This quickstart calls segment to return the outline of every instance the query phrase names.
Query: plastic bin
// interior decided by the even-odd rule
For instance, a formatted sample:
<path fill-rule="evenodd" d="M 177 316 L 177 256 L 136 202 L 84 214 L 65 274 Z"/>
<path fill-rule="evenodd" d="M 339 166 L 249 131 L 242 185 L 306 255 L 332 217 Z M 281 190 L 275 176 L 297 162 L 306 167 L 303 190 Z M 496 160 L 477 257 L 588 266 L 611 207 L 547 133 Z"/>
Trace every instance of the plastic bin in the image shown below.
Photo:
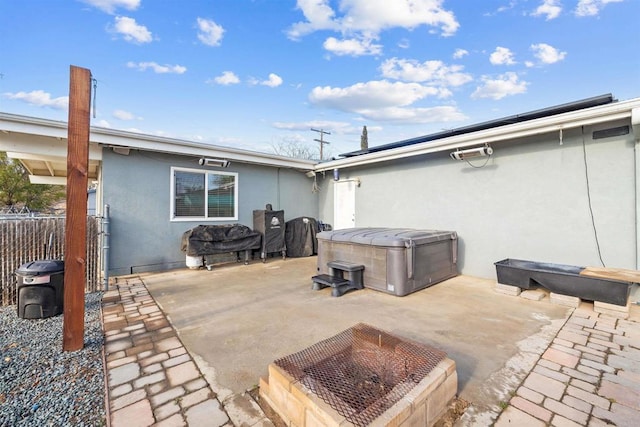
<path fill-rule="evenodd" d="M 18 279 L 17 288 L 17 314 L 19 318 L 35 319 L 51 317 L 62 313 L 64 300 L 64 262 L 59 260 L 39 260 L 26 263 L 22 265 L 15 271 Z"/>
<path fill-rule="evenodd" d="M 580 272 L 586 267 L 513 259 L 505 259 L 495 263 L 498 283 L 518 287 L 522 289 L 529 289 L 533 286 L 539 285 L 554 293 L 572 296 L 591 301 L 596 301 L 623 306 L 627 304 L 630 293 L 632 282 L 592 277 L 580 275 Z"/>

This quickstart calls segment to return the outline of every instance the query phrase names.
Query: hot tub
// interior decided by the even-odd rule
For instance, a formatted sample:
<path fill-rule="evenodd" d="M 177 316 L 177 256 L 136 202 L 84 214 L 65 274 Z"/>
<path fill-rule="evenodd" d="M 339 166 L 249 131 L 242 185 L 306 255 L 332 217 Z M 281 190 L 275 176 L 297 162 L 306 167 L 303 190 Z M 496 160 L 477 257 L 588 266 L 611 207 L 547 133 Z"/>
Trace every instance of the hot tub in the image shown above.
<path fill-rule="evenodd" d="M 317 269 L 320 274 L 331 274 L 327 263 L 333 261 L 343 261 L 364 265 L 363 278 L 364 287 L 399 296 L 403 296 L 430 286 L 457 275 L 457 233 L 453 231 L 445 231 L 387 228 L 351 228 L 339 230 L 324 231 L 317 234 L 318 248 Z"/>

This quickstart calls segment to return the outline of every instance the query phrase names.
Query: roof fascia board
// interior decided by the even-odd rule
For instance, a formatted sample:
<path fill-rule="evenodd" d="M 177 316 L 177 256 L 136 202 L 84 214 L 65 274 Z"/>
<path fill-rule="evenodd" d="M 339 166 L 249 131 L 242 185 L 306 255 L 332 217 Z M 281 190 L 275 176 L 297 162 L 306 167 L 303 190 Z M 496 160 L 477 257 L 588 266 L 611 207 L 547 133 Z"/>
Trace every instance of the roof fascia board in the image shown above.
<path fill-rule="evenodd" d="M 108 146 L 112 145 L 126 147 L 134 149 L 185 155 L 219 157 L 227 158 L 233 161 L 271 166 L 308 170 L 312 170 L 317 161 L 291 158 L 263 153 L 198 143 L 175 139 L 125 131 L 95 127 L 90 128 L 90 142 Z M 0 113 L 0 131 L 7 133 L 38 135 L 65 140 L 65 151 L 68 133 L 66 122 L 15 115 L 7 113 Z"/>
<path fill-rule="evenodd" d="M 624 101 L 532 120 L 528 121 L 450 137 L 408 146 L 320 163 L 316 166 L 315 171 L 319 172 L 339 168 L 347 168 L 443 151 L 480 145 L 496 142 L 517 139 L 540 134 L 617 120 L 631 117 L 633 109 L 640 107 L 640 97 L 628 101 Z"/>
<path fill-rule="evenodd" d="M 58 157 L 63 158 L 66 163 L 67 155 L 67 145 L 66 138 L 50 137 L 25 133 L 9 132 L 8 134 L 0 133 L 0 151 L 17 153 L 19 155 L 31 156 L 46 157 Z M 102 160 L 102 148 L 94 143 L 89 143 L 89 160 Z"/>
<path fill-rule="evenodd" d="M 0 113 L 0 130 L 6 133 L 9 132 L 32 134 L 58 138 L 67 138 L 68 135 L 67 126 L 65 122 L 11 114 L 9 113 Z"/>
<path fill-rule="evenodd" d="M 640 106 L 636 106 L 638 107 L 633 108 L 631 118 L 632 116 L 632 126 L 636 141 L 640 141 Z"/>
<path fill-rule="evenodd" d="M 192 142 L 138 133 L 127 132 L 102 128 L 91 128 L 91 141 L 108 146 L 112 145 L 126 147 L 134 149 L 184 155 L 219 157 L 227 158 L 234 161 L 272 166 L 310 170 L 316 162 L 308 160 L 290 158 L 263 153 Z"/>
<path fill-rule="evenodd" d="M 91 140 L 105 146 L 112 146 L 127 147 L 132 149 L 198 157 L 208 157 L 225 158 L 233 161 L 271 166 L 310 170 L 318 162 L 306 160 L 290 158 L 211 145 L 191 143 L 184 141 L 151 137 L 141 134 L 116 135 L 92 129 Z"/>

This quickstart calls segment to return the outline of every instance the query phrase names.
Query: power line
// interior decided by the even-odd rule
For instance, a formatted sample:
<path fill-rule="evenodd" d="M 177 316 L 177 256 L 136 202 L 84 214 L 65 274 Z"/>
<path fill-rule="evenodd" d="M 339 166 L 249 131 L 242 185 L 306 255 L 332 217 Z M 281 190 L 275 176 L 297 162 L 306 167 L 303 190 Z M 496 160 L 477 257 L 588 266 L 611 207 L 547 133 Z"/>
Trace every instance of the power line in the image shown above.
<path fill-rule="evenodd" d="M 324 140 L 324 134 L 329 135 L 332 133 L 322 130 L 324 129 L 317 129 L 311 128 L 311 131 L 318 132 L 320 135 L 320 139 L 315 139 L 313 140 L 320 143 L 320 161 L 324 160 L 323 159 L 323 148 L 325 144 L 330 144 L 330 142 Z"/>

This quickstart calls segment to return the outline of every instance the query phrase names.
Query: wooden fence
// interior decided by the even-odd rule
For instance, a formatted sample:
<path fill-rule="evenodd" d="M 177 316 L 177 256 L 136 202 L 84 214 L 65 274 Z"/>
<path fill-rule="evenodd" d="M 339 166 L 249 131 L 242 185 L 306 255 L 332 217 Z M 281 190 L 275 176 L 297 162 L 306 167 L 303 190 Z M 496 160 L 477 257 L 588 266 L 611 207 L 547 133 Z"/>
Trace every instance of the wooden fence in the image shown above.
<path fill-rule="evenodd" d="M 23 264 L 30 261 L 48 259 L 62 259 L 64 254 L 65 226 L 65 217 L 17 217 L 15 218 L 0 218 L 0 302 L 2 306 L 16 304 L 16 291 L 17 281 L 16 270 Z M 100 283 L 101 269 L 99 264 L 100 244 L 99 234 L 100 230 L 100 218 L 89 216 L 87 220 L 87 255 L 85 292 L 93 292 L 100 289 Z"/>

